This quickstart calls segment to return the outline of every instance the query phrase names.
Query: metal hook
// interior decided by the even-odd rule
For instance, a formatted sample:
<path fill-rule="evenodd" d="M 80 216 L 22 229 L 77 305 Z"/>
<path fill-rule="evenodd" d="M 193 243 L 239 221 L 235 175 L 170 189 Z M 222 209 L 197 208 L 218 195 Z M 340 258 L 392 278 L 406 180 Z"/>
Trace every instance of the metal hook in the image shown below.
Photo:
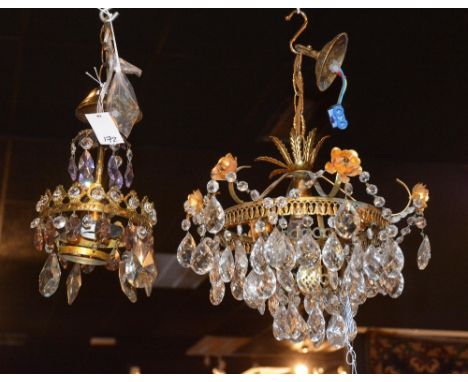
<path fill-rule="evenodd" d="M 302 10 L 298 9 L 293 11 L 287 16 L 285 18 L 286 21 L 290 21 L 295 14 L 300 14 L 303 18 L 304 19 L 303 23 L 301 27 L 293 37 L 290 41 L 290 49 L 293 53 L 297 54 L 301 54 L 294 48 L 294 44 L 297 39 L 302 33 L 306 28 L 308 24 L 308 19 L 306 15 Z"/>
<path fill-rule="evenodd" d="M 115 18 L 119 15 L 118 12 L 113 13 L 109 10 L 112 8 L 98 8 L 100 12 L 99 16 L 100 16 L 101 21 L 104 23 L 109 23 L 113 22 Z"/>

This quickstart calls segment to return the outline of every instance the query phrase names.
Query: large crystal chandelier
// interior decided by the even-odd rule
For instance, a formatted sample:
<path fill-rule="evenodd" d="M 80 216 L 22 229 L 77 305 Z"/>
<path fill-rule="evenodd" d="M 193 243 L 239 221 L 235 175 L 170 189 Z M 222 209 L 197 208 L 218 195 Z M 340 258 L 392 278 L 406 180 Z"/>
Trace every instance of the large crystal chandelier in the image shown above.
<path fill-rule="evenodd" d="M 330 159 L 323 168 L 314 169 L 318 151 L 327 137 L 317 138 L 316 128 L 308 132 L 303 114 L 304 102 L 303 78 L 301 73 L 303 56 L 311 57 L 316 60 L 315 72 L 319 89 L 325 91 L 337 76 L 342 77 L 343 85 L 338 104 L 331 107 L 329 112 L 332 125 L 341 129 L 348 127 L 341 102 L 346 82 L 341 66 L 346 52 L 347 35 L 343 33 L 337 36 L 319 52 L 294 42 L 307 25 L 307 16 L 301 11 L 296 11 L 305 19 L 302 27 L 291 41 L 290 47 L 295 56 L 293 76 L 295 114 L 290 132 L 289 147 L 276 137 L 270 137 L 280 153 L 280 159 L 263 156 L 256 159 L 276 166 L 269 177 L 279 177 L 261 192 L 250 188 L 247 182 L 239 179 L 239 172 L 249 166 L 238 166 L 237 158 L 229 153 L 221 158 L 211 172 L 206 195 L 197 190 L 190 194 L 184 205 L 186 217 L 182 222 L 182 228 L 186 233 L 178 248 L 177 257 L 180 264 L 200 275 L 208 274 L 211 285 L 209 299 L 214 306 L 220 304 L 225 294 L 225 284 L 229 283 L 233 297 L 264 314 L 267 305 L 273 320 L 273 334 L 277 340 L 307 341 L 318 347 L 326 340 L 335 348 L 348 347 L 348 358 L 353 365 L 354 352 L 351 343 L 358 332 L 354 318 L 360 305 L 368 299 L 380 294 L 396 298 L 400 296 L 404 287 L 403 267 L 404 256 L 400 245 L 413 227 L 419 228 L 423 239 L 416 258 L 420 270 L 426 267 L 431 256 L 428 236 L 424 232 L 426 222 L 424 214 L 428 199 L 428 189 L 422 184 L 415 185 L 411 191 L 403 182 L 399 181 L 408 193 L 409 201 L 402 211 L 395 213 L 387 206 L 376 185 L 371 182 L 370 174 L 362 169 L 360 159 L 356 150 L 332 148 Z M 225 183 L 234 204 L 226 209 L 219 203 L 220 183 Z M 351 180 L 356 180 L 368 195 L 370 203 L 354 199 Z M 285 195 L 274 193 L 283 182 L 290 182 Z M 198 242 L 190 232 L 192 226 L 196 227 Z M 239 194 L 249 195 L 251 201 L 244 200 Z M 292 19 L 295 11 L 286 18 Z"/>
<path fill-rule="evenodd" d="M 153 254 L 153 241 L 152 228 L 157 222 L 156 210 L 147 197 L 140 199 L 135 191 L 123 192 L 125 188 L 130 189 L 134 177 L 131 146 L 127 139 L 134 124 L 141 119 L 141 113 L 132 87 L 125 74 L 142 74 L 140 70 L 119 57 L 112 22 L 117 15 L 101 9 L 102 28 L 100 37 L 102 46 L 102 64 L 94 79 L 100 84 L 99 88 L 94 89 L 77 108 L 76 116 L 85 123 L 88 113 L 109 112 L 125 143 L 112 145 L 101 145 L 92 129 L 81 130 L 71 142 L 71 154 L 68 167 L 68 171 L 73 183 L 66 189 L 60 184 L 53 192 L 46 190 L 37 203 L 36 210 L 39 216 L 32 221 L 31 227 L 34 231 L 34 245 L 39 252 L 43 250 L 49 255 L 39 276 L 39 292 L 46 297 L 53 295 L 59 286 L 62 270 L 69 268 L 66 284 L 68 304 L 72 304 L 76 298 L 82 283 L 82 273 L 91 273 L 96 266 L 103 266 L 112 271 L 118 270 L 122 290 L 132 303 L 137 300 L 136 288 L 144 288 L 149 297 L 153 283 L 157 276 L 157 270 Z M 125 172 L 120 170 L 126 157 Z"/>

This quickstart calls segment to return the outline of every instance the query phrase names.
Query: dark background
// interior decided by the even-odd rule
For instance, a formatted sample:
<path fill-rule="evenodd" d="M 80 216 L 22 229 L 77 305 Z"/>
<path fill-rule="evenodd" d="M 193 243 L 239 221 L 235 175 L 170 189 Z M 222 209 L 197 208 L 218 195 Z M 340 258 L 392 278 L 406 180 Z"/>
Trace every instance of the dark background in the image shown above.
<path fill-rule="evenodd" d="M 204 336 L 243 336 L 256 339 L 256 355 L 228 358 L 227 370 L 238 372 L 250 366 L 271 341 L 271 318 L 251 310 L 227 294 L 220 307 L 212 307 L 208 300 L 208 281 L 185 276 L 184 282 L 170 282 L 183 271 L 173 262 L 176 248 L 183 235 L 180 227 L 186 195 L 195 188 L 204 188 L 211 168 L 221 155 L 232 151 L 242 164 L 249 164 L 256 156 L 275 153 L 266 137 L 273 132 L 282 135 L 290 128 L 292 99 L 292 56 L 287 43 L 302 21 L 283 21 L 289 10 L 120 10 L 115 26 L 120 56 L 143 69 L 143 77 L 131 79 L 145 117 L 129 137 L 134 147 L 135 189 L 155 201 L 160 221 L 155 229 L 156 250 L 168 263 L 161 281 L 148 299 L 141 295 L 138 303 L 132 305 L 120 291 L 117 274 L 100 269 L 85 277 L 80 294 L 73 306 L 66 306 L 64 275 L 58 293 L 46 300 L 37 292 L 37 278 L 46 256 L 34 252 L 29 224 L 34 216 L 34 203 L 45 189 L 69 183 L 67 172 L 69 141 L 83 126 L 74 117 L 74 108 L 95 84 L 83 73 L 99 65 L 100 49 L 98 37 L 101 24 L 96 10 L 0 10 L 0 43 L 0 175 L 2 194 L 0 253 L 0 372 L 128 372 L 130 365 L 139 365 L 143 372 L 210 372 L 201 357 L 187 357 L 184 352 Z M 307 59 L 304 63 L 308 127 L 319 127 L 320 134 L 333 134 L 318 159 L 321 165 L 327 160 L 331 147 L 355 148 L 390 206 L 396 211 L 405 204 L 405 192 L 393 181 L 397 176 L 411 185 L 422 180 L 431 188 L 427 230 L 433 247 L 433 258 L 425 273 L 416 269 L 416 252 L 421 238 L 415 233 L 404 242 L 406 288 L 398 300 L 380 296 L 367 302 L 356 317 L 360 326 L 457 330 L 468 330 L 467 278 L 468 254 L 467 178 L 468 172 L 466 98 L 468 83 L 468 12 L 464 10 L 307 10 L 310 25 L 299 41 L 320 48 L 337 33 L 347 31 L 350 39 L 348 53 L 343 67 L 350 82 L 344 101 L 350 126 L 345 132 L 330 129 L 325 109 L 336 101 L 339 89 L 338 81 L 324 94 L 315 88 L 314 63 Z M 265 187 L 269 166 L 258 163 L 247 180 L 258 189 Z M 114 337 L 118 345 L 110 347 L 90 346 L 90 337 Z M 358 357 L 365 358 L 364 348 L 359 348 Z"/>

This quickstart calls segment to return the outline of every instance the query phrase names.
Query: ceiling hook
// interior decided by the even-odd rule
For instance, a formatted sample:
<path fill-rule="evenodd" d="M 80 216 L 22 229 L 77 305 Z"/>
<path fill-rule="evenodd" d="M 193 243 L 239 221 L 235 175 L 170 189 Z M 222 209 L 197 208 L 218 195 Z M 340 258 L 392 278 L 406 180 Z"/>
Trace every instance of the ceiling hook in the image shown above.
<path fill-rule="evenodd" d="M 301 54 L 294 48 L 294 44 L 297 39 L 302 33 L 306 28 L 308 24 L 308 19 L 306 15 L 302 10 L 298 9 L 297 9 L 295 10 L 294 10 L 287 16 L 285 18 L 286 21 L 290 21 L 295 14 L 300 14 L 303 18 L 303 23 L 301 27 L 296 33 L 290 41 L 290 49 L 293 53 L 297 54 Z"/>

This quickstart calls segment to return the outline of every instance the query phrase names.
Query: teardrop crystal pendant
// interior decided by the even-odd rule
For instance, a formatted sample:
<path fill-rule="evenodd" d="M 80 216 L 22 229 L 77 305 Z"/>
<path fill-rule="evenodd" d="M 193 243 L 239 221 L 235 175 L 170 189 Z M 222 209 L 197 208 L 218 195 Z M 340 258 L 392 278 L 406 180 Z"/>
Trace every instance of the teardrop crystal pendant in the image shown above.
<path fill-rule="evenodd" d="M 191 267 L 194 272 L 200 275 L 203 275 L 207 273 L 212 269 L 214 261 L 214 257 L 212 252 L 205 238 L 194 250 L 192 255 L 191 262 Z"/>
<path fill-rule="evenodd" d="M 136 290 L 132 285 L 130 285 L 127 279 L 126 268 L 126 261 L 122 259 L 119 263 L 119 279 L 122 291 L 128 298 L 133 304 L 137 301 L 137 297 Z"/>
<path fill-rule="evenodd" d="M 56 254 L 51 254 L 47 259 L 40 273 L 39 278 L 39 292 L 45 297 L 49 297 L 53 295 L 56 291 L 59 285 L 61 275 L 61 271 L 58 259 Z"/>
<path fill-rule="evenodd" d="M 335 233 L 331 233 L 326 241 L 322 251 L 322 259 L 325 266 L 331 271 L 338 271 L 343 264 L 344 260 L 344 252 L 340 242 Z"/>
<path fill-rule="evenodd" d="M 251 251 L 250 258 L 250 263 L 254 271 L 259 274 L 262 274 L 267 266 L 267 262 L 265 258 L 263 253 L 264 247 L 264 241 L 262 237 L 259 237 L 255 243 Z"/>
<path fill-rule="evenodd" d="M 133 166 L 131 160 L 132 159 L 128 159 L 127 165 L 124 176 L 126 188 L 130 188 L 133 182 L 134 176 Z"/>
<path fill-rule="evenodd" d="M 67 301 L 70 306 L 75 300 L 82 284 L 81 271 L 81 267 L 79 263 L 75 263 L 71 271 L 70 272 L 66 282 L 67 286 Z"/>
<path fill-rule="evenodd" d="M 424 235 L 424 238 L 418 250 L 417 259 L 418 268 L 423 271 L 427 266 L 430 260 L 431 256 L 431 248 L 429 239 L 427 235 Z"/>
<path fill-rule="evenodd" d="M 209 200 L 204 210 L 205 227 L 209 233 L 215 234 L 219 232 L 224 227 L 225 219 L 225 213 L 221 205 L 214 195 Z"/>
<path fill-rule="evenodd" d="M 186 268 L 189 268 L 191 263 L 192 253 L 195 248 L 195 241 L 192 235 L 191 235 L 188 231 L 186 235 L 183 239 L 179 245 L 178 249 L 177 250 L 177 259 L 180 265 L 181 265 Z"/>
<path fill-rule="evenodd" d="M 68 172 L 70 176 L 73 181 L 76 181 L 77 177 L 78 169 L 76 163 L 75 155 L 73 154 L 70 156 L 68 168 Z"/>
<path fill-rule="evenodd" d="M 221 280 L 226 283 L 231 281 L 234 274 L 235 269 L 235 265 L 234 258 L 232 252 L 228 246 L 222 253 L 219 262 Z"/>
<path fill-rule="evenodd" d="M 93 158 L 88 150 L 84 150 L 79 160 L 78 166 L 79 174 L 78 178 L 80 183 L 84 185 L 89 186 L 94 180 L 94 176 L 95 164 Z"/>
<path fill-rule="evenodd" d="M 269 236 L 264 246 L 264 255 L 268 261 L 270 265 L 275 268 L 280 268 L 284 265 L 291 264 L 291 259 L 294 259 L 295 253 L 294 248 L 291 242 L 287 236 L 282 232 L 275 228 Z"/>
<path fill-rule="evenodd" d="M 122 188 L 124 180 L 122 174 L 119 169 L 120 165 L 121 165 L 122 161 L 121 157 L 113 154 L 114 155 L 111 155 L 108 161 L 109 188 L 110 188 L 114 186 L 120 189 Z"/>
<path fill-rule="evenodd" d="M 355 232 L 359 229 L 360 223 L 360 219 L 359 215 L 356 210 L 351 203 L 346 201 L 342 203 L 340 207 L 335 216 L 334 223 L 334 227 L 339 236 L 345 239 L 350 239 Z"/>
<path fill-rule="evenodd" d="M 332 315 L 332 317 L 330 318 L 326 332 L 326 337 L 332 347 L 336 348 L 341 348 L 345 346 L 347 337 L 347 329 L 346 324 L 343 318 L 339 315 Z"/>

